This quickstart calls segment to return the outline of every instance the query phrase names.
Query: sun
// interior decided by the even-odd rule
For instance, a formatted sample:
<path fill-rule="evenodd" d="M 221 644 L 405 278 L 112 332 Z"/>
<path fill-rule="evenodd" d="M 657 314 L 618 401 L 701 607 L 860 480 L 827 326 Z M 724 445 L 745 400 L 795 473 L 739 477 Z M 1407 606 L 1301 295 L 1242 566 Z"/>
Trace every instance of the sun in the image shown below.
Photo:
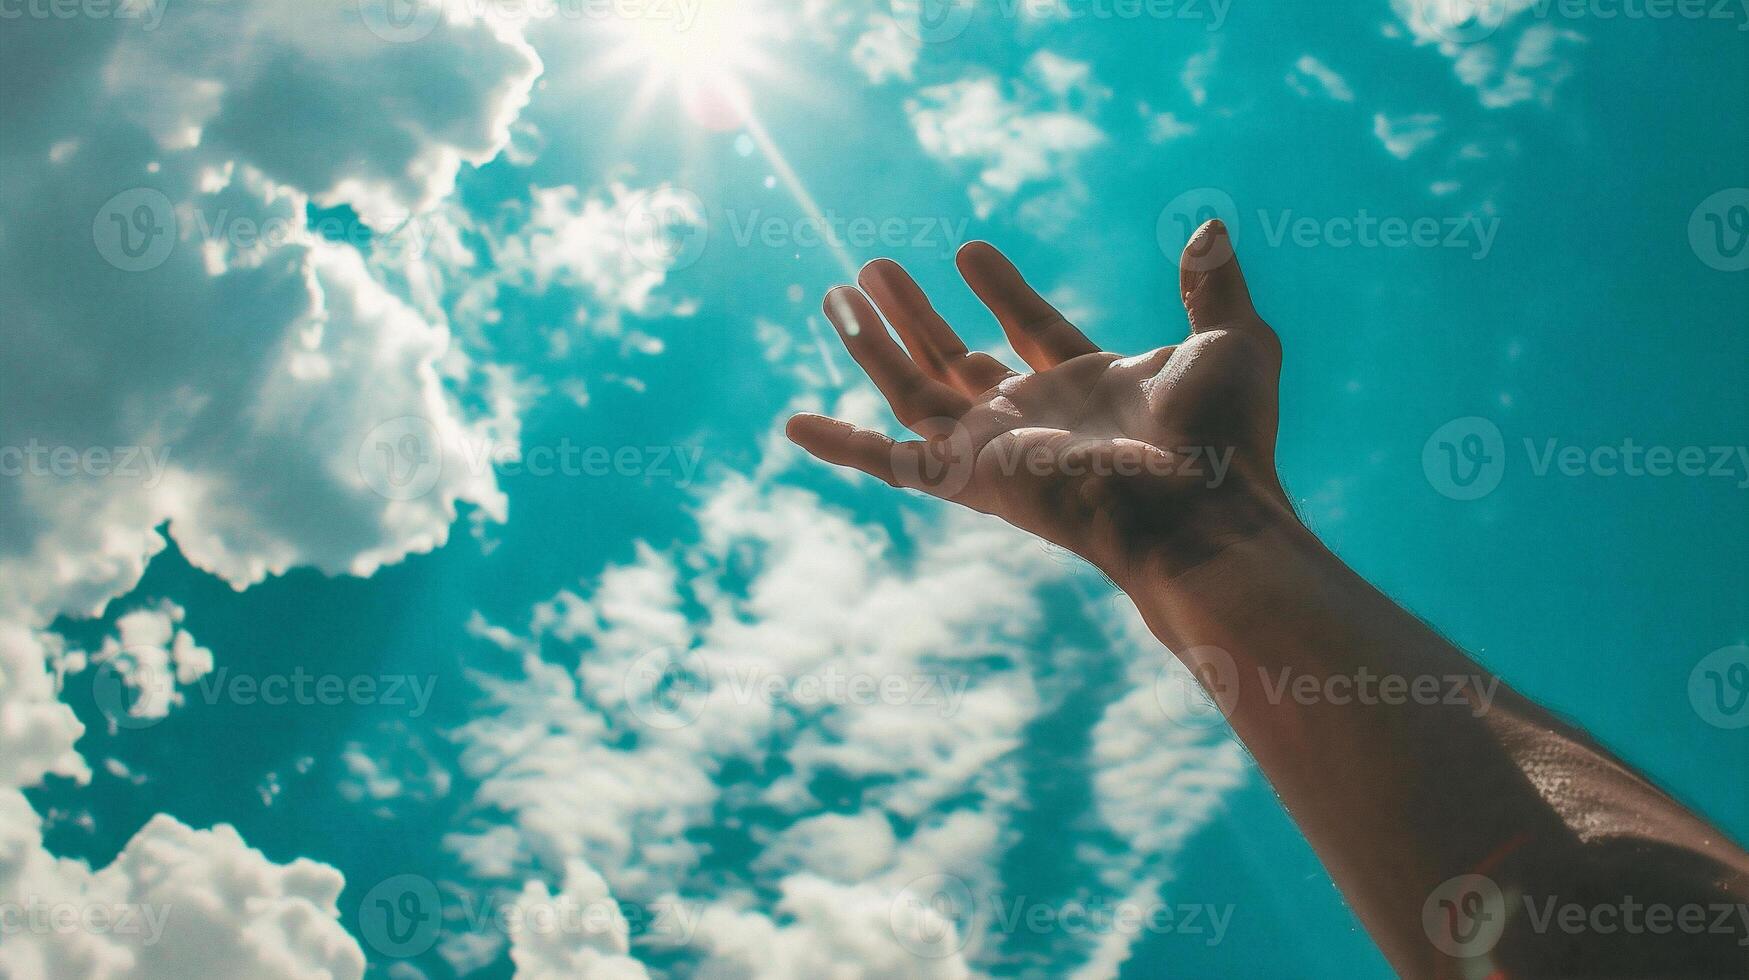
<path fill-rule="evenodd" d="M 643 111 L 660 91 L 673 89 L 689 121 L 712 130 L 729 130 L 743 126 L 751 109 L 751 80 L 771 73 L 770 48 L 782 39 L 782 23 L 761 3 L 751 0 L 681 0 L 671 3 L 648 3 L 648 12 L 613 19 L 602 67 L 610 71 L 634 71 L 643 75 L 633 107 Z"/>
<path fill-rule="evenodd" d="M 650 128 L 656 98 L 671 89 L 688 127 L 682 127 L 684 143 L 699 130 L 720 133 L 740 130 L 770 165 L 769 179 L 784 185 L 801 209 L 822 228 L 827 223 L 818 205 L 764 125 L 755 107 L 755 87 L 772 84 L 787 95 L 799 89 L 795 78 L 780 64 L 781 47 L 790 37 L 789 20 L 799 15 L 794 9 L 780 18 L 761 0 L 625 0 L 673 12 L 672 16 L 639 15 L 616 18 L 604 40 L 604 51 L 593 70 L 603 74 L 636 73 L 640 80 L 621 114 L 619 138 L 627 138 L 637 130 Z M 842 271 L 854 278 L 856 266 L 842 244 L 834 243 L 829 250 Z"/>

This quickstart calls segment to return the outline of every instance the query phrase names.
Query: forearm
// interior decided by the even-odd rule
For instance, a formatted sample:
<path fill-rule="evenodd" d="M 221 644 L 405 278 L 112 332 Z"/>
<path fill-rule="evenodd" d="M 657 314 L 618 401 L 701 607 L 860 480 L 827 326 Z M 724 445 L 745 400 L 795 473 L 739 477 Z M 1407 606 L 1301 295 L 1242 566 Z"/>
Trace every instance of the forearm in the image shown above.
<path fill-rule="evenodd" d="M 1175 567 L 1169 555 L 1140 560 L 1124 585 L 1157 635 L 1205 682 L 1232 686 L 1211 692 L 1360 917 L 1398 969 L 1408 975 L 1437 975 L 1448 961 L 1430 939 L 1422 915 L 1430 895 L 1456 875 L 1483 874 L 1515 898 L 1593 893 L 1597 870 L 1638 849 L 1680 855 L 1681 876 L 1702 878 L 1695 886 L 1746 901 L 1743 854 L 1584 736 L 1522 698 L 1350 570 L 1291 518 L 1229 543 L 1191 569 Z M 1499 965 L 1547 966 L 1557 937 L 1529 935 L 1520 927 L 1491 952 Z M 1643 896 L 1671 882 L 1643 880 L 1623 886 Z M 1656 878 L 1668 869 L 1648 866 L 1643 872 Z"/>

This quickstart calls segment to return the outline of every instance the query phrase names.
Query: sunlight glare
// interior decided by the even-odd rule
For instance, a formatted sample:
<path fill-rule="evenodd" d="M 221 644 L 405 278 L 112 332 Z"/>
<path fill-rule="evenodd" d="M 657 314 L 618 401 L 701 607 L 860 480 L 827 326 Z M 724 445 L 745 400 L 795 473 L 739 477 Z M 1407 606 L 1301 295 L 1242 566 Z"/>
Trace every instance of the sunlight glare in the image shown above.
<path fill-rule="evenodd" d="M 647 87 L 674 85 L 687 118 L 706 128 L 723 131 L 743 126 L 750 107 L 750 94 L 745 80 L 770 70 L 763 47 L 777 38 L 779 25 L 772 14 L 755 0 L 699 0 L 688 9 L 689 18 L 628 17 L 616 23 L 617 37 L 610 60 L 617 66 L 642 68 Z"/>

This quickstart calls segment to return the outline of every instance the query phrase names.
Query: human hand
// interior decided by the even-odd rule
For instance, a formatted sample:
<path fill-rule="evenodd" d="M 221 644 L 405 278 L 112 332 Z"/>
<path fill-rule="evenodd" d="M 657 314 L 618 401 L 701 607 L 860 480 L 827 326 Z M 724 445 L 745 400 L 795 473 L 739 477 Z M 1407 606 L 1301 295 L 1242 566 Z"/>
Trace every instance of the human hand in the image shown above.
<path fill-rule="evenodd" d="M 873 260 L 858 275 L 863 292 L 841 285 L 828 293 L 823 307 L 849 350 L 886 398 L 900 421 L 925 439 L 897 443 L 878 432 L 815 414 L 798 414 L 787 425 L 788 436 L 814 456 L 1002 518 L 1088 559 L 1121 585 L 1139 571 L 1181 573 L 1267 525 L 1294 518 L 1273 467 L 1281 345 L 1254 309 L 1225 228 L 1216 220 L 1197 229 L 1180 258 L 1180 290 L 1193 332 L 1186 340 L 1128 358 L 1101 350 L 1027 285 L 1013 265 L 987 242 L 968 243 L 955 260 L 967 284 L 998 319 L 1010 343 L 1034 373 L 1017 374 L 986 353 L 969 351 L 906 272 L 892 260 Z M 881 313 L 899 334 L 903 349 L 887 334 Z"/>

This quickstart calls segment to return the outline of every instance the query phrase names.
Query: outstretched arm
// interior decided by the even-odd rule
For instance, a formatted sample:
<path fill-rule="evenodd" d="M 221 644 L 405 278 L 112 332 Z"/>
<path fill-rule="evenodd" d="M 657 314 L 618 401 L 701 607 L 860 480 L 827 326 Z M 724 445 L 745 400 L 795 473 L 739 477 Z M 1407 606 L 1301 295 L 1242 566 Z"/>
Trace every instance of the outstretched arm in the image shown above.
<path fill-rule="evenodd" d="M 1034 373 L 1020 374 L 964 346 L 901 267 L 881 259 L 864 268 L 858 285 L 829 292 L 824 308 L 849 349 L 918 440 L 896 443 L 879 433 L 811 414 L 791 419 L 788 434 L 813 455 L 1001 517 L 1087 558 L 1129 594 L 1154 633 L 1205 685 L 1394 967 L 1409 976 L 1749 976 L 1749 856 L 1591 740 L 1521 697 L 1348 569 L 1297 520 L 1273 467 L 1281 345 L 1253 308 L 1226 230 L 1213 221 L 1193 235 L 1179 266 L 1191 333 L 1183 342 L 1128 358 L 1102 351 L 1031 289 L 1004 257 L 983 242 L 962 248 L 957 265 Z"/>

